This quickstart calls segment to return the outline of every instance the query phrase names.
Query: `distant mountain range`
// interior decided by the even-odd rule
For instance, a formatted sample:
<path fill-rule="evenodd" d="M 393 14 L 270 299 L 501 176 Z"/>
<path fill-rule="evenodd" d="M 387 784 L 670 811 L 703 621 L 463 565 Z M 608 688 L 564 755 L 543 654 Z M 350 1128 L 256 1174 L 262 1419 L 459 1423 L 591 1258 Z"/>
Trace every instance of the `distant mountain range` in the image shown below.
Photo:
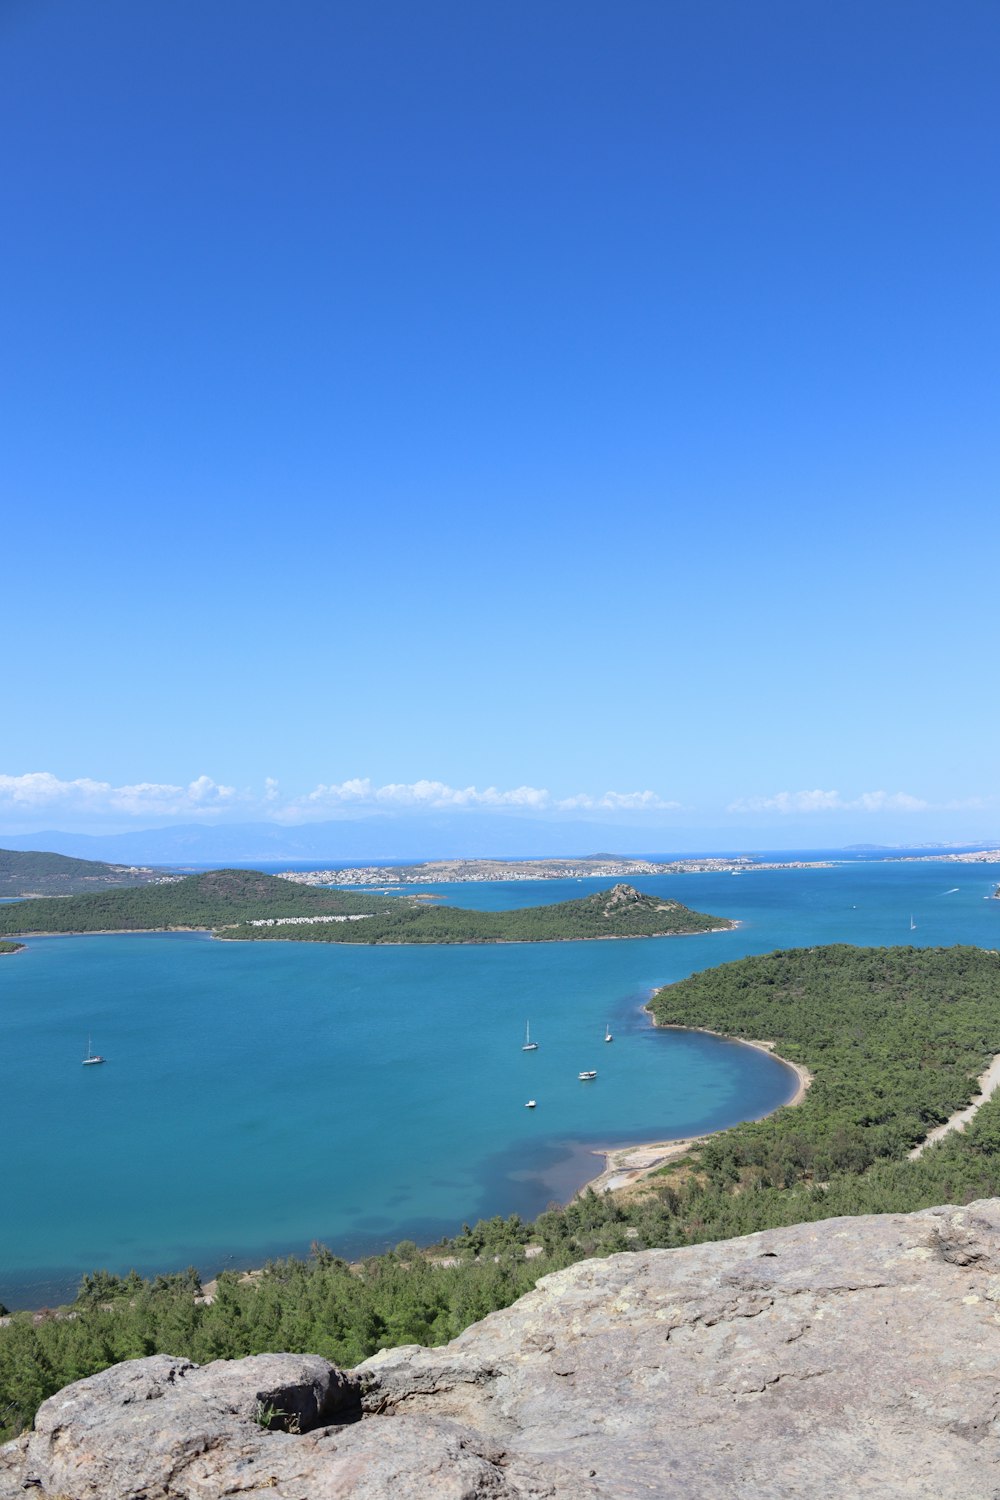
<path fill-rule="evenodd" d="M 665 837 L 665 832 L 581 821 L 548 823 L 526 818 L 446 814 L 439 817 L 425 814 L 413 817 L 370 818 L 285 827 L 271 823 L 188 825 L 107 835 L 92 835 L 55 831 L 18 835 L 0 834 L 0 845 L 9 849 L 49 851 L 80 858 L 130 864 L 209 864 L 254 861 L 388 862 L 442 858 L 515 858 L 578 856 L 611 846 L 619 853 L 640 853 Z"/>
<path fill-rule="evenodd" d="M 0 833 L 0 847 L 15 850 L 45 851 L 79 858 L 131 865 L 212 865 L 314 861 L 325 866 L 346 863 L 361 865 L 441 859 L 502 859 L 578 857 L 609 849 L 622 856 L 732 854 L 774 849 L 763 830 L 661 828 L 595 821 L 540 821 L 534 818 L 489 814 L 447 813 L 404 816 L 373 816 L 286 827 L 275 823 L 193 824 L 101 835 L 54 831 L 15 835 Z M 904 846 L 850 845 L 843 853 L 879 856 Z M 998 841 L 922 846 L 926 849 L 992 848 Z"/>

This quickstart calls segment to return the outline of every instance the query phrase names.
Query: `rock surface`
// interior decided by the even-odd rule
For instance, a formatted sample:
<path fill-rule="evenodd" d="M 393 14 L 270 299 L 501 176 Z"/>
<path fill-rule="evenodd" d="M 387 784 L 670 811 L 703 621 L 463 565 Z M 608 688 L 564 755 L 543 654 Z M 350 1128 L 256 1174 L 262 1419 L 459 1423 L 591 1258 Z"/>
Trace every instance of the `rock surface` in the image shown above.
<path fill-rule="evenodd" d="M 550 1275 L 518 1303 L 470 1328 L 445 1348 L 386 1350 L 346 1376 L 315 1357 L 275 1355 L 201 1367 L 165 1355 L 125 1364 L 67 1388 L 42 1406 L 35 1432 L 0 1452 L 1 1500 L 205 1500 L 262 1493 L 283 1500 L 357 1496 L 367 1500 L 639 1500 L 730 1500 L 740 1491 L 753 1499 L 1000 1500 L 1000 1200 L 907 1215 L 834 1220 L 688 1249 L 620 1255 Z"/>

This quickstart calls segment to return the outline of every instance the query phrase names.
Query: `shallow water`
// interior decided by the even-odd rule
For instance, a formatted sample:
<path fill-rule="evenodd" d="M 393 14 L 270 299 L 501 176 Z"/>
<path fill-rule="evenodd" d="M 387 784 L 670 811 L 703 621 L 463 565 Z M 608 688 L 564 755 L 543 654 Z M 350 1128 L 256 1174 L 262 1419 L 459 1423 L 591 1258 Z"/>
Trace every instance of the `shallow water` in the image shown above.
<path fill-rule="evenodd" d="M 795 1085 L 788 1071 L 761 1053 L 697 1033 L 653 1032 L 641 1008 L 654 987 L 743 954 L 809 943 L 1000 943 L 1000 903 L 982 900 L 996 885 L 987 868 L 883 863 L 824 870 L 638 878 L 635 885 L 741 921 L 736 932 L 672 939 L 530 945 L 371 948 L 302 943 L 230 944 L 188 934 L 31 939 L 26 953 L 0 959 L 0 1038 L 6 1069 L 0 1120 L 5 1144 L 4 1211 L 0 1225 L 0 1300 L 14 1307 L 66 1298 L 87 1269 L 159 1271 L 195 1263 L 206 1273 L 288 1252 L 304 1253 L 315 1238 L 350 1256 L 408 1239 L 431 1240 L 483 1215 L 538 1212 L 601 1169 L 594 1146 L 701 1132 L 765 1113 L 788 1098 Z M 434 887 L 457 904 L 493 908 L 566 899 L 607 883 L 571 881 Z M 89 1034 L 106 1067 L 80 1067 Z M 528 1018 L 538 1052 L 520 1050 Z M 577 1081 L 582 1068 L 598 1068 L 595 1083 Z M 616 1036 L 611 1047 L 602 1042 L 606 1021 Z"/>

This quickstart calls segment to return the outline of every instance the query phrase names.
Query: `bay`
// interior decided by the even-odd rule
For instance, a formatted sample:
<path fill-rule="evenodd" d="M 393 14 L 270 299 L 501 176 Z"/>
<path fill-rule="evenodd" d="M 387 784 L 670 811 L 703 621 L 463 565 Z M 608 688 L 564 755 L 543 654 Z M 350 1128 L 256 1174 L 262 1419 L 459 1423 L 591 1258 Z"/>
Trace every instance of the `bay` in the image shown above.
<path fill-rule="evenodd" d="M 233 945 L 190 934 L 31 939 L 24 953 L 0 959 L 0 1045 L 5 1069 L 0 1118 L 5 1146 L 0 1244 L 0 1302 L 34 1307 L 71 1296 L 83 1272 L 101 1267 L 150 1273 L 196 1264 L 204 1274 L 325 1243 L 351 1257 L 411 1238 L 427 1243 L 483 1215 L 536 1212 L 567 1197 L 602 1166 L 596 1147 L 699 1133 L 766 1113 L 788 1099 L 795 1085 L 786 1068 L 760 1053 L 701 1033 L 653 1031 L 642 1008 L 655 987 L 748 953 L 822 942 L 1000 945 L 1000 902 L 984 900 L 997 884 L 988 867 L 870 862 L 827 869 L 635 878 L 639 888 L 741 921 L 736 931 L 672 939 L 488 946 L 372 948 L 289 942 Z M 429 887 L 453 903 L 490 909 L 570 899 L 608 882 L 530 881 Z M 109 1062 L 99 1069 L 80 1067 L 88 1037 Z M 520 1051 L 529 1018 L 538 1052 Z M 599 1070 L 591 1085 L 576 1079 L 584 1067 Z"/>

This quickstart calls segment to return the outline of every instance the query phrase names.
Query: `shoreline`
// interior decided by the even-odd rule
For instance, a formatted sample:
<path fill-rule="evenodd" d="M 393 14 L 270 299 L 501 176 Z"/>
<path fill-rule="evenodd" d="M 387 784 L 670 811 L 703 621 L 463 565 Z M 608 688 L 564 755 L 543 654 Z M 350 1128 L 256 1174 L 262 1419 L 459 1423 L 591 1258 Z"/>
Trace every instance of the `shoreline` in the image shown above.
<path fill-rule="evenodd" d="M 171 933 L 205 934 L 209 936 L 214 936 L 213 930 L 199 927 L 173 927 L 169 928 L 79 930 L 63 931 L 27 931 L 18 933 L 17 938 L 41 938 L 86 937 L 129 935 L 165 935 Z"/>
<path fill-rule="evenodd" d="M 699 1135 L 606 1148 L 594 1148 L 593 1155 L 604 1157 L 605 1165 L 599 1173 L 581 1186 L 569 1201 L 574 1201 L 589 1191 L 604 1193 L 629 1187 L 647 1178 L 668 1162 L 684 1155 L 692 1148 L 733 1127 L 729 1126 Z M 777 1054 L 774 1042 L 733 1037 L 708 1027 L 683 1026 L 673 1023 L 662 1025 L 653 1020 L 651 1024 L 656 1029 L 700 1032 L 766 1053 L 791 1071 L 797 1079 L 797 1086 L 791 1098 L 755 1119 L 764 1119 L 784 1108 L 797 1107 L 803 1103 L 814 1076 L 807 1068 Z M 1000 1054 L 993 1061 L 998 1072 L 992 1087 L 1000 1086 Z"/>
<path fill-rule="evenodd" d="M 590 1154 L 605 1159 L 605 1166 L 594 1177 L 589 1177 L 560 1204 L 565 1208 L 590 1190 L 603 1193 L 627 1188 L 650 1176 L 665 1163 L 685 1154 L 687 1150 L 735 1127 L 731 1125 L 698 1135 L 651 1142 L 637 1142 L 615 1147 L 592 1147 Z M 707 1027 L 684 1026 L 671 1023 L 663 1027 L 653 1019 L 644 1005 L 643 1010 L 650 1018 L 650 1025 L 657 1030 L 700 1032 L 766 1053 L 795 1074 L 798 1086 L 790 1099 L 754 1119 L 766 1119 L 781 1109 L 798 1106 L 803 1102 L 814 1077 L 804 1066 L 790 1061 L 775 1052 L 773 1042 L 737 1038 Z M 41 1310 L 36 1307 L 15 1308 L 5 1317 L 0 1319 L 0 1327 L 16 1313 L 29 1313 L 41 1317 Z M 260 1265 L 245 1267 L 241 1276 L 259 1275 Z M 220 1273 L 218 1269 L 206 1279 L 202 1288 L 209 1287 Z M 291 1256 L 305 1255 L 301 1247 L 292 1247 L 285 1253 Z M 993 1060 L 998 1074 L 994 1086 L 1000 1083 L 1000 1054 Z M 39 934 L 43 936 L 96 936 L 105 934 Z M 435 1249 L 434 1245 L 420 1247 L 429 1254 Z M 206 929 L 182 929 L 186 931 L 210 932 Z M 59 1306 L 69 1308 L 72 1304 L 68 1302 Z M 147 930 L 158 933 L 163 929 Z"/>
<path fill-rule="evenodd" d="M 703 936 L 735 930 L 743 924 L 734 919 L 730 925 L 688 932 L 645 934 L 596 934 L 591 937 L 537 938 L 507 938 L 462 939 L 450 942 L 437 939 L 432 941 L 381 941 L 357 942 L 341 939 L 322 939 L 274 938 L 261 939 L 239 938 L 218 940 L 235 943 L 274 942 L 304 942 L 325 943 L 329 946 L 368 947 L 435 947 L 526 945 L 612 941 L 647 940 Z M 85 936 L 100 934 L 76 934 Z M 159 932 L 165 929 L 152 929 Z"/>
<path fill-rule="evenodd" d="M 16 938 L 89 937 L 127 935 L 166 935 L 171 933 L 204 934 L 217 941 L 234 943 L 256 943 L 311 942 L 317 945 L 355 947 L 448 947 L 636 940 L 702 936 L 735 930 L 743 924 L 734 919 L 729 925 L 687 932 L 644 934 L 596 934 L 592 937 L 485 939 L 464 939 L 452 942 L 438 940 L 425 942 L 385 941 L 358 942 L 341 939 L 312 939 L 291 937 L 273 938 L 219 938 L 215 929 L 190 927 L 78 930 L 53 932 L 29 931 L 16 933 Z"/>

